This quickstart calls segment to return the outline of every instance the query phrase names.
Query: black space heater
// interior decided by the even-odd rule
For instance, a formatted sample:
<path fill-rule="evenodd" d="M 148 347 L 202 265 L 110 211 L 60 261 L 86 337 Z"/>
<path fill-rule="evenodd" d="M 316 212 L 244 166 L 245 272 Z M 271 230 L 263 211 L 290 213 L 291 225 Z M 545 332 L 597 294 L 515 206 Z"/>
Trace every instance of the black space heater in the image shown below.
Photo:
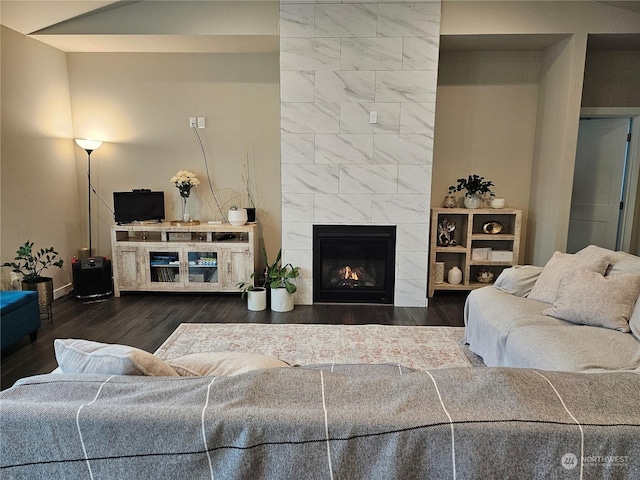
<path fill-rule="evenodd" d="M 100 256 L 83 259 L 74 258 L 72 262 L 72 268 L 74 292 L 75 299 L 82 300 L 107 298 L 113 294 L 112 266 L 110 258 Z"/>

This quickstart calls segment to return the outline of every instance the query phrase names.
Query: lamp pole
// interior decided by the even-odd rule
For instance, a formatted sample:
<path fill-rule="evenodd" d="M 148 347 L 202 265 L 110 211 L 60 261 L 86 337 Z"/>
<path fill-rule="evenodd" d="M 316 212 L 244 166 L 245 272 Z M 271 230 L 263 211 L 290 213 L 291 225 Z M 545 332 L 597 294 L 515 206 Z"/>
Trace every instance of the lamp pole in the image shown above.
<path fill-rule="evenodd" d="M 87 152 L 88 158 L 87 178 L 88 180 L 88 228 L 89 250 L 89 256 L 92 257 L 92 230 L 91 207 L 91 193 L 92 189 L 91 180 L 91 153 L 102 145 L 103 142 L 98 140 L 82 139 L 75 139 L 76 144 L 82 148 Z"/>

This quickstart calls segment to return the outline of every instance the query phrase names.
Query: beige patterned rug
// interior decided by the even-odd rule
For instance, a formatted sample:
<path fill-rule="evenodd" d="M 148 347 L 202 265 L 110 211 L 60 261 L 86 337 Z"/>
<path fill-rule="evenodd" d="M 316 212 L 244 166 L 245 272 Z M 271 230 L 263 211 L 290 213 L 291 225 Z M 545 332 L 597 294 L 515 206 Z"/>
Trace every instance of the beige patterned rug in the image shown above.
<path fill-rule="evenodd" d="M 154 354 L 165 360 L 192 353 L 230 351 L 255 353 L 277 357 L 293 365 L 301 365 L 335 363 L 393 363 L 420 370 L 451 367 L 483 366 L 482 360 L 467 349 L 462 343 L 464 328 L 448 327 L 365 325 L 268 324 L 191 324 L 185 323 L 180 325 L 158 349 Z"/>

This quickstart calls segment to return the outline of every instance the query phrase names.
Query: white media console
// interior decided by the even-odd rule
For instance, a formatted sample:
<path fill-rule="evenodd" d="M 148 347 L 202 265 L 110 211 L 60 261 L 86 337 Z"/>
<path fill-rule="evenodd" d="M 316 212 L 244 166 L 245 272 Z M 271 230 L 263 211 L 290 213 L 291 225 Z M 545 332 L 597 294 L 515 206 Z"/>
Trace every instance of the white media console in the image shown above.
<path fill-rule="evenodd" d="M 112 225 L 111 232 L 114 279 L 114 294 L 117 298 L 122 291 L 208 292 L 237 292 L 237 282 L 249 281 L 252 273 L 257 270 L 258 229 L 256 223 L 242 226 L 199 224 L 172 223 Z"/>

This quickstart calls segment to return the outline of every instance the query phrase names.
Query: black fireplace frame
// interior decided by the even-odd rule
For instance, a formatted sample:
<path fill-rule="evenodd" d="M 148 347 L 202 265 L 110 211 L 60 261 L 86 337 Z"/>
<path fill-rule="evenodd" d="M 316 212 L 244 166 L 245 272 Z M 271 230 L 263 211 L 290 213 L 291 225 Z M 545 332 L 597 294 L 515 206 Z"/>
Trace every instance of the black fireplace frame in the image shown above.
<path fill-rule="evenodd" d="M 313 225 L 313 303 L 361 303 L 394 304 L 395 272 L 396 240 L 396 225 Z M 328 241 L 371 243 L 387 242 L 387 248 L 385 282 L 384 288 L 348 289 L 322 287 L 322 260 L 320 254 L 323 243 Z"/>

